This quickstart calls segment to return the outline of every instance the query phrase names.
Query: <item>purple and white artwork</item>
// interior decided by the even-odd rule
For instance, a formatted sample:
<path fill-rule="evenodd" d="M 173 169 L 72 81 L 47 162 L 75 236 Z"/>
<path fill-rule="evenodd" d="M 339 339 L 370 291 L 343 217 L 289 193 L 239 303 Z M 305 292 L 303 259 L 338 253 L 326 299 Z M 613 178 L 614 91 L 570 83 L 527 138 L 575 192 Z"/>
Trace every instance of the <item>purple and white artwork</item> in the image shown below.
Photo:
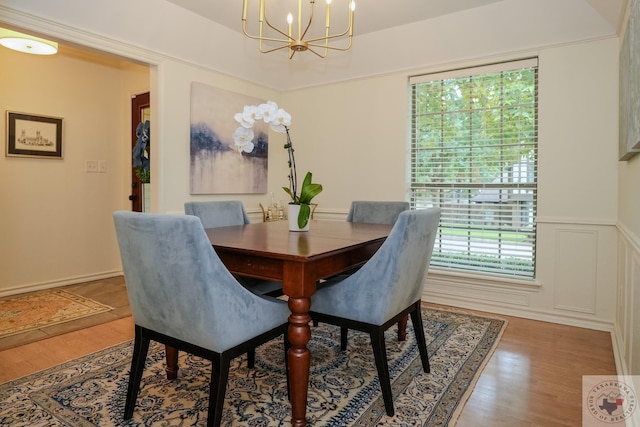
<path fill-rule="evenodd" d="M 266 101 L 196 82 L 191 83 L 190 138 L 190 194 L 230 194 L 267 193 L 268 147 L 268 125 L 261 121 L 255 123 L 253 130 L 255 137 L 253 141 L 255 148 L 251 153 L 238 153 L 233 140 L 233 134 L 238 125 L 234 118 L 235 113 L 242 112 L 245 105 L 258 105 Z"/>

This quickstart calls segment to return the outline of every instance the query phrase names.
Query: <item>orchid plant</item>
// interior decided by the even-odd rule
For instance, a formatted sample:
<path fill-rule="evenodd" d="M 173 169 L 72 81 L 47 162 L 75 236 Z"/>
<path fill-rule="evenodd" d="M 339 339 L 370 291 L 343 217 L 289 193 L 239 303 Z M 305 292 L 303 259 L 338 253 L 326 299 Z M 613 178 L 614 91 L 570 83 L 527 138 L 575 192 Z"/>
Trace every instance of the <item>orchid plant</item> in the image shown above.
<path fill-rule="evenodd" d="M 279 133 L 286 133 L 287 141 L 284 147 L 288 151 L 289 179 L 289 187 L 281 187 L 291 198 L 290 204 L 300 205 L 300 211 L 298 217 L 298 226 L 303 229 L 308 223 L 311 211 L 310 204 L 312 199 L 323 190 L 322 184 L 312 183 L 312 173 L 307 171 L 299 193 L 298 192 L 296 164 L 292 142 L 290 137 L 289 128 L 291 124 L 291 115 L 281 108 L 275 102 L 269 101 L 257 106 L 253 105 L 244 107 L 243 112 L 234 114 L 234 118 L 240 125 L 233 134 L 234 143 L 239 152 L 251 153 L 254 148 L 253 140 L 254 134 L 252 129 L 255 122 L 261 120 L 270 125 L 271 129 Z"/>

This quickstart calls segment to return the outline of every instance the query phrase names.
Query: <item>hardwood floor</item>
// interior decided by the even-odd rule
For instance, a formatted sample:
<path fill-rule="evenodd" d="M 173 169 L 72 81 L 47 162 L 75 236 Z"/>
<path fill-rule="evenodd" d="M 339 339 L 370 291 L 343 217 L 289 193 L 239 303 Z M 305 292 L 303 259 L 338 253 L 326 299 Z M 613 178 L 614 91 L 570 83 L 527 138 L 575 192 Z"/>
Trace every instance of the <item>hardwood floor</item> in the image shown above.
<path fill-rule="evenodd" d="M 566 426 L 582 426 L 582 375 L 616 375 L 616 370 L 610 333 L 506 316 L 497 316 L 508 319 L 509 323 L 497 348 L 482 374 L 456 425 L 462 427 L 489 426 L 493 427 Z"/>
<path fill-rule="evenodd" d="M 460 427 L 479 427 L 580 426 L 582 410 L 582 375 L 616 375 L 610 333 L 506 316 L 496 316 L 507 319 L 509 323 L 496 350 L 479 379 L 456 425 Z M 0 351 L 0 383 L 8 381 L 133 338 L 133 323 L 130 316 L 77 330 L 79 325 L 66 325 L 72 332 Z M 93 292 L 106 292 L 105 286 L 93 286 L 85 287 L 83 295 L 94 298 Z M 122 287 L 119 292 L 126 296 Z"/>
<path fill-rule="evenodd" d="M 80 284 L 70 285 L 58 288 L 82 296 L 89 298 L 114 308 L 110 311 L 55 325 L 45 327 L 35 330 L 0 338 L 0 350 L 4 350 L 55 336 L 101 324 L 126 317 L 131 315 L 126 292 L 126 287 L 123 276 L 116 277 L 93 281 Z"/>

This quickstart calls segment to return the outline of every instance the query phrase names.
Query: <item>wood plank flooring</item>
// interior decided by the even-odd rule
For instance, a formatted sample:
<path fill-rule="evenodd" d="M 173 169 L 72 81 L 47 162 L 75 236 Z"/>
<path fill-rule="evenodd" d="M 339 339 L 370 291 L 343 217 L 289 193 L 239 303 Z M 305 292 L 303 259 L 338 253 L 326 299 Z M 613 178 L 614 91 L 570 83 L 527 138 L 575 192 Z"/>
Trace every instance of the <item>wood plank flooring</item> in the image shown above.
<path fill-rule="evenodd" d="M 483 372 L 462 412 L 457 427 L 487 427 L 580 426 L 582 409 L 581 387 L 582 375 L 615 375 L 615 366 L 610 333 L 506 316 L 497 316 L 508 320 L 509 324 L 496 350 Z M 131 317 L 124 318 L 78 329 L 78 325 L 67 325 L 73 332 L 48 338 L 0 351 L 0 383 L 8 381 L 133 338 L 133 323 Z M 93 293 L 107 292 L 108 285 L 98 286 L 87 286 L 81 294 L 94 299 Z M 120 292 L 127 292 L 122 287 Z"/>

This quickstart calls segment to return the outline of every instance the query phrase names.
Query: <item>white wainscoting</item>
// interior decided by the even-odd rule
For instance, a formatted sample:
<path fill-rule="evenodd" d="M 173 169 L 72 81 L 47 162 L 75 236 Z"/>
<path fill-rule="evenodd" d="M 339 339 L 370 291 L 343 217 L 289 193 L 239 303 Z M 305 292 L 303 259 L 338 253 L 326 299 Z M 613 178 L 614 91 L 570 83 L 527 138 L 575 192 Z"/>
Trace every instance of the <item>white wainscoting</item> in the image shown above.
<path fill-rule="evenodd" d="M 618 374 L 629 375 L 640 375 L 640 238 L 632 233 L 623 226 L 618 225 L 618 272 L 617 295 L 617 307 L 614 345 L 617 358 L 616 362 L 620 368 Z"/>
<path fill-rule="evenodd" d="M 596 221 L 583 221 L 550 219 L 544 220 L 538 219 L 538 228 L 536 264 L 536 280 L 513 279 L 495 276 L 466 274 L 435 269 L 430 270 L 422 300 L 435 303 L 574 326 L 613 332 L 616 312 L 616 267 L 617 241 L 615 224 Z"/>

